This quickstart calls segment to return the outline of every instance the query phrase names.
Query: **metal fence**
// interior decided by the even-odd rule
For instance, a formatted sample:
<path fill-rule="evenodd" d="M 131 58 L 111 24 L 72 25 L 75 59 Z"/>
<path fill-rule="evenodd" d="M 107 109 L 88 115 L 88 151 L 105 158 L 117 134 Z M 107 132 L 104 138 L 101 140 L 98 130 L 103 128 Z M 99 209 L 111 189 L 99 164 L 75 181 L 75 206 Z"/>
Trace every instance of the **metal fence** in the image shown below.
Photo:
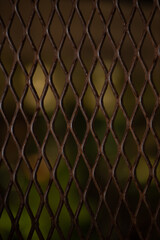
<path fill-rule="evenodd" d="M 160 92 L 160 5 L 158 0 L 150 1 L 86 0 L 0 0 L 0 7 L 0 235 L 1 239 L 111 239 L 160 239 L 160 126 L 159 122 L 160 118 L 159 96 Z"/>

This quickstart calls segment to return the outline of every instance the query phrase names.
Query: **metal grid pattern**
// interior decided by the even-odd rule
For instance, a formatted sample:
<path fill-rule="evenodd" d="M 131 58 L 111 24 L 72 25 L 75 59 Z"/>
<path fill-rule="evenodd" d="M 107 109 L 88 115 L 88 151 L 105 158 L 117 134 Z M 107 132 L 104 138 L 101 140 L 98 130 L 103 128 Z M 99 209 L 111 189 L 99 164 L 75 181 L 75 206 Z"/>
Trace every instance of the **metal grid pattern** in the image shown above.
<path fill-rule="evenodd" d="M 158 0 L 153 1 L 83 0 L 33 0 L 10 0 L 0 2 L 0 180 L 0 239 L 160 239 L 160 165 L 159 161 L 160 151 L 159 143 L 160 139 L 159 119 L 160 115 L 159 99 L 160 83 L 160 35 L 159 31 L 160 15 L 160 6 Z"/>

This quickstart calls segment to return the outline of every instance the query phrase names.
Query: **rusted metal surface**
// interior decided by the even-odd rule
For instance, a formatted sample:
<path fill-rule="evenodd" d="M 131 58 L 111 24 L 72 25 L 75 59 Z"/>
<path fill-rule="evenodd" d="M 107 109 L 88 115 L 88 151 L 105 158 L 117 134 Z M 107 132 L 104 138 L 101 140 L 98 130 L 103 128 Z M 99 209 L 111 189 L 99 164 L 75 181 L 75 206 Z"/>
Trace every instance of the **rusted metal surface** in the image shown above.
<path fill-rule="evenodd" d="M 159 101 L 160 85 L 160 33 L 159 29 L 160 17 L 160 8 L 159 1 L 139 1 L 71 0 L 37 0 L 33 1 L 17 0 L 0 1 L 0 217 L 0 239 L 137 239 L 160 239 L 160 165 L 159 161 L 160 153 L 160 129 L 159 125 L 160 113 Z"/>

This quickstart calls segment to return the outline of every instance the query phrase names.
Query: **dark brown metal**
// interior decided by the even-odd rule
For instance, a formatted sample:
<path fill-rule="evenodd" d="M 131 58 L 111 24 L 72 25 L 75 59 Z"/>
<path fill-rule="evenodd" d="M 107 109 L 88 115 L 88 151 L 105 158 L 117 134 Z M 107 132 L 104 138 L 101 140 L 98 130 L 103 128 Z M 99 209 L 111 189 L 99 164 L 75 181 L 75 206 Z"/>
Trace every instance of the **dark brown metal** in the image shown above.
<path fill-rule="evenodd" d="M 160 110 L 159 103 L 160 85 L 159 81 L 160 67 L 159 53 L 160 39 L 159 25 L 160 17 L 160 8 L 158 0 L 150 1 L 87 0 L 58 0 L 54 1 L 46 0 L 27 1 L 23 0 L 0 1 L 0 217 L 0 239 L 146 239 L 160 239 L 160 165 L 159 161 L 160 153 L 160 129 L 159 124 Z"/>

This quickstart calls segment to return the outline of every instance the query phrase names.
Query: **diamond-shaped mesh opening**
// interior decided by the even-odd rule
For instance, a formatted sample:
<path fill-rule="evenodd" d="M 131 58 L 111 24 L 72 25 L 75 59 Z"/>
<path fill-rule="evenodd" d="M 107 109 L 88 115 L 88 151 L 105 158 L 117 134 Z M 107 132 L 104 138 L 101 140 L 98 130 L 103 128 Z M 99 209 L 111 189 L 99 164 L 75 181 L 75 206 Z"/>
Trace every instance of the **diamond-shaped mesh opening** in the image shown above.
<path fill-rule="evenodd" d="M 84 149 L 84 153 L 90 166 L 93 166 L 95 162 L 97 155 L 98 150 L 97 147 L 96 143 L 94 139 L 94 136 L 90 133 L 89 133 L 85 143 Z M 92 151 L 89 150 L 92 149 Z"/>
<path fill-rule="evenodd" d="M 91 87 L 89 86 L 88 85 L 85 93 L 85 94 L 83 98 L 83 104 L 82 102 L 84 110 L 86 111 L 89 119 L 90 119 L 93 114 L 95 108 L 96 102 L 94 94 Z"/>
<path fill-rule="evenodd" d="M 77 210 L 80 203 L 80 195 L 78 191 L 75 183 L 73 181 L 72 184 L 69 190 L 69 192 L 67 196 L 70 207 L 73 213 L 74 214 L 75 214 Z"/>
<path fill-rule="evenodd" d="M 82 45 L 80 54 L 81 58 L 84 63 L 85 66 L 88 71 L 89 71 L 93 63 L 94 55 L 93 46 L 92 48 L 92 43 L 87 35 L 86 35 L 84 39 L 83 45 Z"/>
<path fill-rule="evenodd" d="M 120 198 L 119 200 L 119 195 L 118 190 L 115 184 L 114 180 L 111 179 L 110 183 L 107 190 L 105 198 L 106 202 L 106 204 L 107 204 L 112 215 L 115 215 L 118 209 L 119 202 Z"/>
<path fill-rule="evenodd" d="M 131 41 L 129 36 L 127 35 L 126 35 L 121 48 L 121 56 L 124 63 L 124 64 L 128 70 L 129 70 L 133 61 L 134 53 L 134 45 L 132 43 L 132 41 Z M 126 56 L 126 48 L 128 52 Z"/>
<path fill-rule="evenodd" d="M 25 0 L 21 0 L 23 1 L 19 1 L 17 5 L 18 7 L 18 9 L 20 13 L 20 15 L 26 25 L 29 23 L 31 15 L 32 15 L 33 11 L 34 11 L 32 2 L 25 2 Z M 24 9 L 24 4 L 26 4 L 25 7 Z"/>
<path fill-rule="evenodd" d="M 160 34 L 159 27 L 160 13 L 158 1 L 89 0 L 25 1 L 7 1 L 0 1 L 0 239 L 98 239 L 160 239 L 160 212 L 159 208 L 160 180 L 159 146 L 160 136 L 160 112 L 159 103 L 160 85 L 159 76 Z"/>
<path fill-rule="evenodd" d="M 11 221 L 9 215 L 8 216 L 7 212 L 5 208 L 1 213 L 0 224 L 0 226 L 3 231 L 1 233 L 1 238 L 2 238 L 4 239 L 9 237 L 10 233 L 11 232 L 7 229 L 11 229 L 11 224 L 12 226 Z"/>
<path fill-rule="evenodd" d="M 83 238 L 87 235 L 87 234 L 89 230 L 90 224 L 90 220 L 91 218 L 87 209 L 84 203 L 81 207 L 80 212 L 78 218 L 78 223 L 81 230 L 82 239 Z"/>
<path fill-rule="evenodd" d="M 70 33 L 73 39 L 77 46 L 79 46 L 81 39 L 83 35 L 83 23 L 77 11 L 74 12 L 74 13 L 70 27 Z M 75 30 L 78 29 L 78 31 Z"/>
<path fill-rule="evenodd" d="M 65 95 L 63 99 L 63 107 L 66 114 L 66 116 L 69 120 L 71 118 L 74 111 L 76 102 L 75 97 L 75 95 L 71 87 L 69 85 L 68 88 L 66 90 Z"/>
<path fill-rule="evenodd" d="M 3 38 L 3 30 L 2 23 L 0 23 L 0 31 L 1 29 L 0 38 L 0 42 L 2 42 Z"/>
<path fill-rule="evenodd" d="M 84 4 L 84 1 L 80 1 L 78 5 L 79 8 L 78 9 L 81 13 L 82 16 L 86 23 L 88 21 L 92 11 L 93 5 L 93 3 L 88 1 L 86 2 L 88 3 Z"/>
<path fill-rule="evenodd" d="M 130 217 L 128 211 L 124 203 L 122 201 L 122 203 L 119 210 L 117 220 L 117 222 L 119 226 L 119 228 L 124 237 L 127 237 L 130 226 L 130 220 L 131 222 Z"/>
<path fill-rule="evenodd" d="M 124 76 L 124 72 L 122 67 L 121 64 L 120 65 L 118 61 L 114 66 L 112 70 L 111 77 L 111 79 L 112 85 L 115 91 L 119 94 L 120 94 L 124 86 L 124 80 L 125 82 Z"/>
<path fill-rule="evenodd" d="M 40 98 L 42 94 L 45 84 L 45 77 L 41 68 L 39 64 L 36 67 L 36 68 L 32 77 L 32 82 L 34 90 L 38 96 Z"/>
<path fill-rule="evenodd" d="M 18 49 L 20 45 L 23 38 L 23 26 L 17 15 L 14 15 L 14 17 L 10 26 L 9 31 L 10 38 L 12 39 L 12 42 L 16 48 L 17 49 Z"/>
<path fill-rule="evenodd" d="M 134 138 L 131 132 L 128 132 L 128 133 L 125 140 L 124 145 L 124 149 L 125 155 L 129 161 L 131 165 L 134 165 L 136 159 L 138 155 L 137 141 Z"/>
<path fill-rule="evenodd" d="M 60 202 L 60 194 L 55 184 L 53 182 L 51 186 L 50 186 L 47 199 L 48 199 L 48 204 L 50 208 L 50 209 L 53 213 L 54 215 L 58 210 L 58 209 Z"/>
<path fill-rule="evenodd" d="M 149 132 L 147 137 L 146 138 L 144 145 L 144 147 L 145 153 L 149 160 L 152 165 L 156 164 L 155 163 L 155 160 L 158 153 L 158 148 L 156 147 L 158 147 L 153 135 L 152 132 Z"/>
<path fill-rule="evenodd" d="M 77 94 L 77 95 L 81 96 L 84 86 L 85 82 L 85 72 L 80 63 L 81 62 L 77 62 L 75 66 L 74 64 L 74 68 L 71 76 L 72 78 L 71 80 Z"/>
<path fill-rule="evenodd" d="M 41 189 L 44 191 L 42 192 L 45 192 L 48 185 L 49 180 L 50 178 L 50 174 L 47 164 L 43 158 L 42 158 L 40 162 L 36 172 L 36 176 L 38 183 L 42 184 L 41 185 Z"/>
<path fill-rule="evenodd" d="M 61 47 L 62 47 L 60 53 L 61 60 L 68 71 L 69 71 L 73 62 L 74 58 L 74 54 L 75 54 L 73 50 L 73 46 L 72 43 L 68 37 L 66 36 L 63 43 Z M 67 57 L 69 54 L 69 58 Z"/>
<path fill-rule="evenodd" d="M 19 166 L 16 177 L 18 183 L 20 188 L 21 188 L 21 191 L 25 194 L 30 183 L 32 174 L 29 168 L 28 169 L 28 165 L 25 163 L 24 158 L 19 165 Z"/>
<path fill-rule="evenodd" d="M 95 116 L 93 123 L 93 126 L 95 134 L 98 138 L 101 142 L 103 138 L 104 139 L 106 133 L 107 127 L 106 120 L 104 115 L 101 109 L 99 109 Z"/>
<path fill-rule="evenodd" d="M 123 106 L 126 113 L 128 117 L 131 117 L 133 112 L 135 108 L 135 97 L 133 93 L 132 89 L 128 83 L 126 87 L 126 88 L 123 94 L 123 100 L 122 98 L 123 104 Z M 129 102 L 128 100 L 129 98 Z"/>
<path fill-rule="evenodd" d="M 1 128 L 0 143 L 0 147 L 1 149 L 3 145 L 6 137 L 7 130 L 7 126 L 3 117 L 2 114 L 0 114 Z"/>
<path fill-rule="evenodd" d="M 41 214 L 39 220 L 39 226 L 41 230 L 41 232 L 44 238 L 47 238 L 50 230 L 51 226 L 50 216 L 46 208 L 44 206 L 41 212 Z"/>
<path fill-rule="evenodd" d="M 142 90 L 143 87 L 145 82 L 145 73 L 141 64 L 139 61 L 136 61 L 132 72 L 131 75 L 131 81 L 134 88 L 137 94 L 138 96 Z"/>
<path fill-rule="evenodd" d="M 23 71 L 19 64 L 18 64 L 15 69 L 14 72 L 14 74 L 12 76 L 12 80 L 11 80 L 14 91 L 16 95 L 19 99 L 21 98 L 25 88 L 26 83 L 25 78 L 24 72 Z"/>
<path fill-rule="evenodd" d="M 51 2 L 48 0 L 44 1 L 46 2 L 41 1 L 38 3 L 38 7 L 39 11 L 40 12 L 43 19 L 46 23 L 48 22 L 52 7 L 52 2 Z"/>
<path fill-rule="evenodd" d="M 116 98 L 113 90 L 111 86 L 110 85 L 109 83 L 107 86 L 107 88 L 103 97 L 103 104 L 105 111 L 107 114 L 109 118 L 111 118 L 115 110 L 116 106 Z"/>
<path fill-rule="evenodd" d="M 29 64 L 33 63 L 34 59 L 34 54 L 31 42 L 30 43 L 30 39 L 26 38 L 25 38 L 24 42 L 21 48 L 20 54 L 19 58 L 20 57 L 23 67 L 27 72 L 28 73 L 30 72 L 32 65 Z"/>
<path fill-rule="evenodd" d="M 93 19 L 90 25 L 90 33 L 93 39 L 93 40 L 96 44 L 97 45 L 99 44 L 102 38 L 104 31 L 104 25 L 100 16 L 97 11 L 96 11 L 93 16 Z M 95 28 L 97 28 L 97 30 L 95 33 Z"/>
<path fill-rule="evenodd" d="M 73 9 L 72 3 L 73 2 L 69 0 L 68 2 L 63 2 L 63 1 L 58 3 L 57 5 L 58 9 L 59 14 L 60 13 L 64 20 L 64 22 L 67 22 L 69 19 L 72 13 L 72 7 Z"/>
<path fill-rule="evenodd" d="M 29 33 L 32 40 L 34 44 L 34 45 L 38 47 L 40 44 L 42 37 L 43 32 L 43 28 L 39 18 L 37 15 L 38 14 L 34 14 L 32 21 L 32 24 L 29 29 Z"/>
<path fill-rule="evenodd" d="M 3 65 L 4 70 L 9 74 L 13 65 L 14 61 L 14 53 L 11 47 L 10 46 L 9 41 L 5 39 L 3 39 L 3 48 L 1 48 L 1 61 Z"/>
<path fill-rule="evenodd" d="M 53 17 L 52 15 L 51 21 L 49 26 L 49 30 L 52 38 L 57 47 L 59 47 L 60 44 L 63 38 L 62 39 L 63 35 L 63 29 L 64 27 L 61 21 L 61 18 L 57 12 L 55 10 Z"/>
<path fill-rule="evenodd" d="M 58 156 L 58 147 L 56 141 L 54 137 L 51 133 L 49 133 L 47 139 L 45 143 L 44 149 L 45 155 L 45 157 L 49 162 L 52 167 L 54 165 L 56 160 Z"/>
<path fill-rule="evenodd" d="M 14 113 L 15 113 L 16 105 L 15 99 L 13 94 L 10 88 L 7 88 L 6 94 L 5 95 L 3 99 L 2 110 L 6 118 L 9 123 L 12 121 Z M 8 111 L 8 106 L 10 106 L 9 109 Z"/>
<path fill-rule="evenodd" d="M 35 138 L 36 136 L 36 140 L 40 146 L 41 145 L 42 145 L 46 134 L 47 128 L 45 120 L 41 113 L 39 112 L 36 117 L 34 121 L 33 127 L 33 131 Z"/>
<path fill-rule="evenodd" d="M 53 44 L 48 37 L 46 37 L 44 42 L 40 53 L 41 59 L 43 63 L 43 68 L 44 66 L 49 73 L 51 69 L 51 68 L 53 64 L 54 63 L 55 63 L 56 56 L 54 55 L 56 55 L 54 46 Z"/>
<path fill-rule="evenodd" d="M 53 239 L 59 239 L 57 240 L 61 239 L 60 235 L 59 234 L 56 229 L 55 229 L 52 235 Z"/>
<path fill-rule="evenodd" d="M 121 156 L 118 162 L 118 165 L 116 166 L 116 170 L 115 174 L 118 181 L 118 183 L 121 189 L 124 190 L 124 187 L 125 189 L 127 183 L 128 183 L 129 174 L 130 174 L 128 165 L 126 161 Z"/>
<path fill-rule="evenodd" d="M 10 165 L 12 169 L 15 169 L 16 165 L 18 161 L 18 148 L 15 142 L 15 141 L 11 135 L 10 135 L 7 140 L 7 142 L 5 146 L 5 149 L 4 154 L 5 158 L 8 163 L 9 167 Z"/>
<path fill-rule="evenodd" d="M 134 131 L 134 133 L 140 141 L 143 138 L 146 127 L 146 121 L 142 111 L 139 106 L 134 116 L 133 122 L 132 123 L 132 127 Z M 140 124 L 137 124 L 138 123 Z"/>
<path fill-rule="evenodd" d="M 105 74 L 103 68 L 99 62 L 97 62 L 97 63 L 94 70 L 92 74 L 92 82 L 99 96 L 101 94 L 103 86 L 105 82 Z"/>
<path fill-rule="evenodd" d="M 0 170 L 1 180 L 0 185 L 1 193 L 1 197 L 4 197 L 6 193 L 6 189 L 8 188 L 10 181 L 10 174 L 8 169 L 4 162 L 1 160 L 0 165 Z"/>
<path fill-rule="evenodd" d="M 149 212 L 147 208 L 147 207 L 143 201 L 140 206 L 140 208 L 137 215 L 137 225 L 139 230 L 139 234 L 142 238 L 146 238 L 147 235 L 150 229 L 151 225 L 151 221 Z M 143 218 L 141 217 L 142 215 L 143 217 Z"/>
<path fill-rule="evenodd" d="M 102 236 L 106 238 L 107 236 L 108 238 L 110 231 L 111 233 L 111 223 L 112 219 L 110 215 L 108 210 L 107 210 L 106 206 L 102 201 L 102 205 L 100 207 L 97 217 L 98 226 L 102 234 Z"/>
<path fill-rule="evenodd" d="M 153 121 L 153 126 L 155 133 L 159 140 L 160 136 L 160 130 L 158 122 L 158 118 L 160 117 L 160 109 L 159 106 L 156 110 Z"/>
<path fill-rule="evenodd" d="M 143 15 L 144 13 L 144 17 L 149 18 L 150 15 L 152 15 L 152 8 L 147 7 L 150 5 L 148 4 L 147 4 L 144 6 L 142 6 L 142 2 L 140 2 L 139 5 L 140 10 Z"/>
<path fill-rule="evenodd" d="M 49 86 L 47 89 L 47 90 L 43 99 L 43 104 L 44 110 L 47 115 L 47 116 L 50 120 L 56 108 L 56 103 L 57 105 L 56 99 L 54 95 L 51 87 Z"/>
<path fill-rule="evenodd" d="M 100 159 L 98 159 L 98 161 L 97 165 L 95 169 L 95 178 L 97 182 L 100 189 L 103 190 L 104 190 L 108 182 L 109 178 L 109 173 L 108 166 L 106 160 L 103 159 L 103 157 L 100 157 Z"/>
<path fill-rule="evenodd" d="M 109 26 L 110 35 L 112 39 L 116 46 L 117 45 L 119 44 L 123 34 L 123 19 L 119 11 L 115 8 L 114 7 L 114 12 L 112 12 L 110 25 Z"/>
<path fill-rule="evenodd" d="M 62 142 L 64 138 L 66 131 L 66 122 L 63 115 L 61 111 L 59 110 L 56 115 L 56 119 L 54 120 L 53 127 L 54 131 L 56 134 L 56 136 L 60 142 Z"/>
<path fill-rule="evenodd" d="M 88 187 L 86 198 L 87 204 L 88 204 L 90 208 L 92 213 L 94 214 L 96 213 L 99 201 L 99 194 L 97 189 L 94 183 L 92 182 L 94 181 L 91 181 Z"/>
<path fill-rule="evenodd" d="M 156 100 L 155 97 L 154 93 L 150 85 L 146 85 L 148 86 L 146 87 L 145 92 L 143 96 L 143 105 L 147 114 L 147 116 L 149 116 L 150 117 L 155 107 Z M 147 100 L 149 99 L 150 101 Z"/>
<path fill-rule="evenodd" d="M 1 68 L 0 71 L 0 75 L 1 81 L 0 94 L 0 99 L 4 94 L 5 90 L 7 83 L 6 84 L 5 74 Z"/>
<path fill-rule="evenodd" d="M 156 168 L 156 177 L 158 180 L 159 183 L 160 181 L 160 174 L 159 176 L 160 172 L 160 165 L 159 162 Z"/>
<path fill-rule="evenodd" d="M 38 150 L 37 145 L 32 135 L 29 135 L 27 140 L 25 144 L 24 154 L 26 158 L 27 162 L 27 164 L 29 163 L 31 167 L 32 170 L 35 166 L 35 163 L 37 159 L 38 154 Z"/>
<path fill-rule="evenodd" d="M 116 113 L 113 124 L 113 129 L 115 133 L 119 140 L 120 141 L 121 141 L 124 135 L 125 130 L 126 128 L 126 124 L 125 119 L 123 113 L 121 109 L 118 109 L 118 111 Z"/>
<path fill-rule="evenodd" d="M 159 78 L 160 70 L 158 66 L 159 66 L 160 62 L 159 58 L 158 61 L 155 63 L 154 68 L 152 72 L 152 81 L 156 90 L 156 91 L 159 95 L 160 91 L 160 87 Z"/>
<path fill-rule="evenodd" d="M 119 8 L 123 13 L 124 20 L 125 18 L 127 20 L 130 16 L 133 9 L 133 7 L 132 2 L 127 1 L 126 4 L 127 4 L 127 8 L 124 6 L 123 1 L 124 0 L 119 0 L 118 4 L 119 2 Z"/>
<path fill-rule="evenodd" d="M 156 11 L 153 17 L 153 19 L 151 23 L 151 29 L 152 35 L 154 39 L 158 44 L 160 36 L 159 34 L 156 30 L 156 27 L 160 19 L 159 11 L 157 8 Z"/>
<path fill-rule="evenodd" d="M 117 157 L 118 151 L 118 147 L 113 135 L 111 134 L 113 133 L 109 132 L 106 139 L 104 147 L 106 148 L 104 149 L 105 151 L 106 156 L 110 164 L 112 165 L 114 164 Z"/>
<path fill-rule="evenodd" d="M 79 187 L 82 189 L 83 192 L 85 188 L 88 181 L 89 175 L 89 171 L 85 162 L 82 156 L 80 156 L 76 169 L 76 178 L 78 182 Z"/>
<path fill-rule="evenodd" d="M 1 15 L 4 22 L 4 23 L 8 23 L 9 20 L 12 14 L 12 3 L 11 5 L 9 1 L 7 1 L 6 4 L 3 4 L 2 1 L 0 5 L 1 9 Z M 6 15 L 6 11 L 7 9 L 7 13 Z"/>
<path fill-rule="evenodd" d="M 22 145 L 24 142 L 26 137 L 27 129 L 26 122 L 21 112 L 19 111 L 17 114 L 17 116 L 14 123 L 14 135 L 20 146 L 22 146 Z"/>
<path fill-rule="evenodd" d="M 28 236 L 31 229 L 31 220 L 27 211 L 26 208 L 24 208 L 21 214 L 21 216 L 19 220 L 19 228 L 21 233 L 24 239 L 25 238 Z M 26 227 L 27 225 L 27 229 Z"/>
<path fill-rule="evenodd" d="M 130 26 L 130 31 L 133 39 L 137 46 L 139 43 L 139 42 L 141 39 L 144 29 L 144 23 L 140 13 L 138 10 L 139 9 L 135 9 L 132 19 Z M 137 25 L 138 23 L 138 27 L 139 31 L 137 31 Z"/>
<path fill-rule="evenodd" d="M 111 67 L 112 62 L 114 55 L 114 49 L 111 42 L 109 37 L 106 35 L 102 43 L 101 50 L 100 48 L 100 53 L 102 57 L 104 66 L 108 69 Z M 107 53 L 107 58 L 106 55 L 106 51 Z"/>
<path fill-rule="evenodd" d="M 69 214 L 65 205 L 63 205 L 61 209 L 59 214 L 58 221 L 59 227 L 61 227 L 61 232 L 65 239 L 66 238 L 67 238 L 71 224 L 71 218 Z M 62 227 L 63 225 L 63 229 Z"/>
<path fill-rule="evenodd" d="M 35 184 L 33 183 L 31 186 L 29 193 L 27 196 L 27 199 L 30 210 L 34 217 L 35 216 L 36 216 L 38 212 L 38 210 L 40 206 L 40 197 L 36 188 Z"/>
<path fill-rule="evenodd" d="M 52 74 L 51 83 L 52 83 L 52 87 L 55 88 L 56 92 L 61 96 L 62 93 L 65 85 L 65 78 L 66 78 L 64 70 L 60 63 L 58 62 L 54 68 L 54 70 Z"/>
<path fill-rule="evenodd" d="M 69 163 L 73 168 L 75 161 L 78 151 L 76 142 L 72 134 L 70 133 L 68 136 L 68 137 L 65 144 L 65 149 L 64 147 L 66 157 Z"/>
<path fill-rule="evenodd" d="M 141 49 L 141 56 L 143 60 L 143 61 L 147 67 L 149 69 L 153 61 L 154 57 L 154 48 L 149 35 L 147 34 L 144 39 Z M 149 48 L 147 47 L 150 46 Z"/>
<path fill-rule="evenodd" d="M 59 161 L 59 163 L 56 170 L 56 175 L 57 181 L 61 187 L 64 192 L 68 184 L 69 180 L 69 170 L 65 162 L 65 159 L 61 158 Z"/>
<path fill-rule="evenodd" d="M 135 184 L 134 180 L 132 180 L 129 185 L 127 190 L 126 197 L 127 204 L 130 211 L 134 214 L 135 214 L 136 210 L 137 210 L 139 201 L 139 193 Z"/>
<path fill-rule="evenodd" d="M 74 119 L 73 125 L 73 129 L 79 142 L 82 142 L 86 131 L 86 122 L 81 110 L 79 108 L 77 111 L 77 114 Z"/>
<path fill-rule="evenodd" d="M 138 161 L 138 165 L 136 167 L 136 177 L 141 188 L 144 188 L 147 183 L 147 181 L 149 177 L 149 166 L 148 168 L 147 162 L 142 156 Z"/>
<path fill-rule="evenodd" d="M 147 189 L 146 198 L 146 199 L 151 211 L 153 214 L 156 213 L 157 210 L 159 206 L 159 204 L 158 200 L 160 196 L 160 194 L 156 187 L 155 188 L 155 183 L 152 179 L 151 185 L 152 187 Z"/>
<path fill-rule="evenodd" d="M 34 113 L 35 115 L 36 105 L 36 101 L 33 94 L 33 90 L 30 89 L 30 87 L 26 89 L 24 98 L 23 99 L 23 111 L 29 122 L 32 120 Z"/>
<path fill-rule="evenodd" d="M 9 208 L 11 212 L 13 217 L 15 218 L 17 216 L 20 205 L 20 199 L 15 187 L 15 186 L 12 185 L 12 186 L 9 193 L 7 197 L 8 208 Z"/>

